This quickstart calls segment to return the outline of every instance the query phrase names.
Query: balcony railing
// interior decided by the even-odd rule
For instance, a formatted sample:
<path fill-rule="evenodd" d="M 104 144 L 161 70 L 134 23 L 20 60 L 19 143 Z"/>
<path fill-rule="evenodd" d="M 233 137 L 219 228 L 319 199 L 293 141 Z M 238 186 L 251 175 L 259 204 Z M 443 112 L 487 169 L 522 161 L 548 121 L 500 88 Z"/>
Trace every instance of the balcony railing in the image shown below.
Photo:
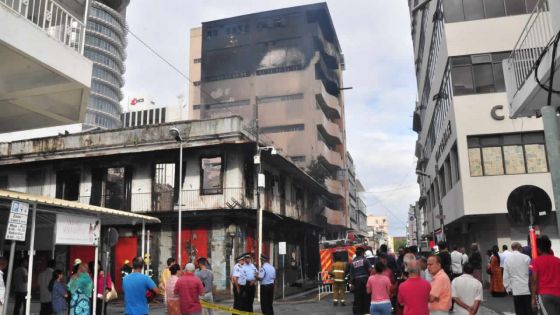
<path fill-rule="evenodd" d="M 513 67 L 513 72 L 515 76 L 517 91 L 521 88 L 526 80 L 534 69 L 535 63 L 545 48 L 553 38 L 554 34 L 551 18 L 549 10 L 548 0 L 539 0 L 528 20 L 508 60 L 510 69 Z"/>
<path fill-rule="evenodd" d="M 82 54 L 83 52 L 83 41 L 85 29 L 84 24 L 81 20 L 72 15 L 59 4 L 53 0 L 0 0 L 0 4 L 6 7 L 26 19 L 49 35 L 71 48 Z"/>

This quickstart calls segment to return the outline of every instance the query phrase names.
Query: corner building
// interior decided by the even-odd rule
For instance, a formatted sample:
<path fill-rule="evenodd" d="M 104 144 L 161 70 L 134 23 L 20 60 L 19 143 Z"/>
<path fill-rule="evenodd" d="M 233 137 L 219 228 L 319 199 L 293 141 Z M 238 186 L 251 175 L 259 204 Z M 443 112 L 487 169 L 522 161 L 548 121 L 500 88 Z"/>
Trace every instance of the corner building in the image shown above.
<path fill-rule="evenodd" d="M 418 233 L 423 241 L 446 239 L 450 245 L 466 246 L 476 241 L 483 252 L 495 245 L 511 244 L 514 240 L 527 244 L 528 222 L 527 200 L 531 200 L 540 232 L 555 238 L 552 244 L 557 251 L 560 247 L 557 238 L 558 233 L 555 222 L 552 186 L 541 119 L 536 117 L 511 119 L 505 88 L 502 61 L 509 57 L 537 1 L 511 0 L 486 1 L 478 0 L 442 0 L 426 2 L 409 0 L 418 92 L 418 97 L 413 119 L 413 129 L 419 134 L 415 153 L 418 159 L 417 171 L 421 194 L 416 210 Z M 530 191 L 539 198 L 530 198 L 524 191 Z"/>
<path fill-rule="evenodd" d="M 345 168 L 346 151 L 342 72 L 344 68 L 344 59 L 327 5 L 321 3 L 250 14 L 202 23 L 202 27 L 191 29 L 190 66 L 190 77 L 194 82 L 190 89 L 189 119 L 205 119 L 236 115 L 243 117 L 246 129 L 255 132 L 255 118 L 258 118 L 259 134 L 261 138 L 270 143 L 283 155 L 307 171 L 324 186 L 339 200 L 329 205 L 329 223 L 343 227 L 349 226 L 348 211 L 345 200 L 348 193 L 347 182 L 342 175 Z"/>

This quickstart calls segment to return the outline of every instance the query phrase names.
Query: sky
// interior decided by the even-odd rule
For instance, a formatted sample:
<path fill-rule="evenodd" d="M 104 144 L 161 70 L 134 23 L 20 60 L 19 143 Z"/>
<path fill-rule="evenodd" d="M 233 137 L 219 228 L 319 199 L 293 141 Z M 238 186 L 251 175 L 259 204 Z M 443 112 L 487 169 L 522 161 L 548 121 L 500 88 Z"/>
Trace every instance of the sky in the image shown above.
<path fill-rule="evenodd" d="M 354 89 L 345 91 L 347 148 L 354 160 L 358 177 L 365 187 L 364 195 L 369 215 L 388 215 L 389 233 L 394 236 L 404 236 L 409 205 L 418 200 L 419 190 L 416 183 L 414 150 L 416 135 L 411 128 L 416 96 L 416 82 L 407 1 L 401 0 L 333 0 L 327 2 L 345 58 L 344 85 Z M 189 45 L 189 30 L 203 22 L 245 14 L 318 2 L 303 0 L 170 0 L 163 1 L 133 0 L 127 9 L 127 20 L 131 31 L 154 49 L 169 62 L 184 73 L 188 75 Z M 134 97 L 149 97 L 159 104 L 172 105 L 179 104 L 181 96 L 188 99 L 188 81 L 159 59 L 136 39 L 129 35 L 126 81 L 124 89 L 125 100 Z"/>

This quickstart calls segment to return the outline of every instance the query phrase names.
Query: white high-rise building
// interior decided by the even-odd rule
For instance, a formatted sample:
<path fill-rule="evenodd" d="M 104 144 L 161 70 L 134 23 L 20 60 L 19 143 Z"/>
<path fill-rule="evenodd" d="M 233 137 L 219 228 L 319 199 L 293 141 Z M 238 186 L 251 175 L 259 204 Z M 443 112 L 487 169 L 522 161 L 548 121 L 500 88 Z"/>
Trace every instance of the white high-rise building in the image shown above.
<path fill-rule="evenodd" d="M 538 0 L 448 0 L 426 1 L 410 0 L 409 4 L 418 89 L 418 99 L 414 113 L 413 128 L 418 134 L 416 149 L 418 182 L 421 192 L 416 217 L 423 219 L 419 223 L 420 241 L 446 239 L 451 245 L 466 246 L 478 242 L 482 250 L 516 241 L 526 245 L 531 208 L 539 231 L 557 239 L 552 241 L 556 251 L 560 249 L 554 213 L 549 210 L 555 209 L 543 130 L 542 120 L 534 116 L 512 120 L 506 93 L 502 61 L 508 59 Z"/>

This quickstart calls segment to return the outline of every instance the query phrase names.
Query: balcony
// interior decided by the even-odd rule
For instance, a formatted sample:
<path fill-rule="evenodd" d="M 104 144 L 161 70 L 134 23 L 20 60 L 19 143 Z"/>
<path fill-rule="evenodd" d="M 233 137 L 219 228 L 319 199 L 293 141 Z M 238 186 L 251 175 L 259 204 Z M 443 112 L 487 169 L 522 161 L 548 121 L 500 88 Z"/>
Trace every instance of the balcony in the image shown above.
<path fill-rule="evenodd" d="M 343 185 L 341 181 L 335 180 L 326 177 L 325 181 L 325 185 L 328 191 L 333 194 L 337 195 L 343 198 L 345 197 L 345 190 Z"/>
<path fill-rule="evenodd" d="M 346 227 L 346 217 L 343 212 L 344 211 L 330 209 L 329 207 L 325 207 L 323 213 L 327 220 L 327 223 L 331 225 L 343 226 Z"/>
<path fill-rule="evenodd" d="M 316 101 L 319 106 L 327 117 L 331 119 L 337 119 L 341 118 L 341 113 L 340 104 L 338 98 L 329 94 L 325 89 L 325 87 L 321 82 L 320 87 L 320 92 L 315 94 Z"/>
<path fill-rule="evenodd" d="M 539 0 L 528 20 L 509 58 L 503 61 L 504 75 L 511 117 L 522 117 L 535 116 L 543 106 L 548 103 L 548 92 L 539 85 L 535 78 L 535 70 L 540 82 L 548 86 L 552 57 L 552 50 L 551 43 L 556 35 L 560 30 L 560 1 Z M 560 53 L 556 53 L 556 71 L 553 90 L 560 90 Z M 552 104 L 560 103 L 560 95 L 552 93 Z M 539 59 L 541 65 L 536 66 Z"/>
<path fill-rule="evenodd" d="M 80 196 L 79 202 L 85 204 L 98 205 L 113 209 L 135 212 L 169 212 L 178 210 L 178 205 L 177 198 L 174 191 L 165 191 L 161 192 L 133 193 L 129 195 L 116 195 L 94 196 Z M 245 188 L 223 188 L 219 194 L 211 194 L 203 195 L 199 189 L 182 191 L 182 210 L 187 211 L 228 209 L 238 209 L 253 208 L 252 201 L 252 191 L 248 199 Z"/>
<path fill-rule="evenodd" d="M 334 171 L 344 168 L 343 160 L 339 152 L 332 150 L 325 144 L 321 141 L 317 141 L 317 145 L 320 149 L 318 158 L 329 170 Z"/>
<path fill-rule="evenodd" d="M 342 132 L 339 125 L 327 119 L 324 115 L 320 115 L 323 119 L 317 125 L 317 131 L 321 134 L 321 138 L 327 142 L 331 146 L 335 146 L 341 144 L 343 139 Z"/>
<path fill-rule="evenodd" d="M 83 122 L 91 83 L 92 62 L 82 55 L 85 29 L 84 20 L 54 0 L 0 0 L 0 108 L 4 109 L 0 121 L 0 133 L 36 128 Z M 85 14 L 85 6 L 77 1 L 71 7 Z"/>
<path fill-rule="evenodd" d="M 322 81 L 324 85 L 327 92 L 331 95 L 338 97 L 340 93 L 340 82 L 339 77 L 337 72 L 329 68 L 325 63 L 323 59 L 320 59 L 315 65 L 315 69 L 316 79 Z"/>

